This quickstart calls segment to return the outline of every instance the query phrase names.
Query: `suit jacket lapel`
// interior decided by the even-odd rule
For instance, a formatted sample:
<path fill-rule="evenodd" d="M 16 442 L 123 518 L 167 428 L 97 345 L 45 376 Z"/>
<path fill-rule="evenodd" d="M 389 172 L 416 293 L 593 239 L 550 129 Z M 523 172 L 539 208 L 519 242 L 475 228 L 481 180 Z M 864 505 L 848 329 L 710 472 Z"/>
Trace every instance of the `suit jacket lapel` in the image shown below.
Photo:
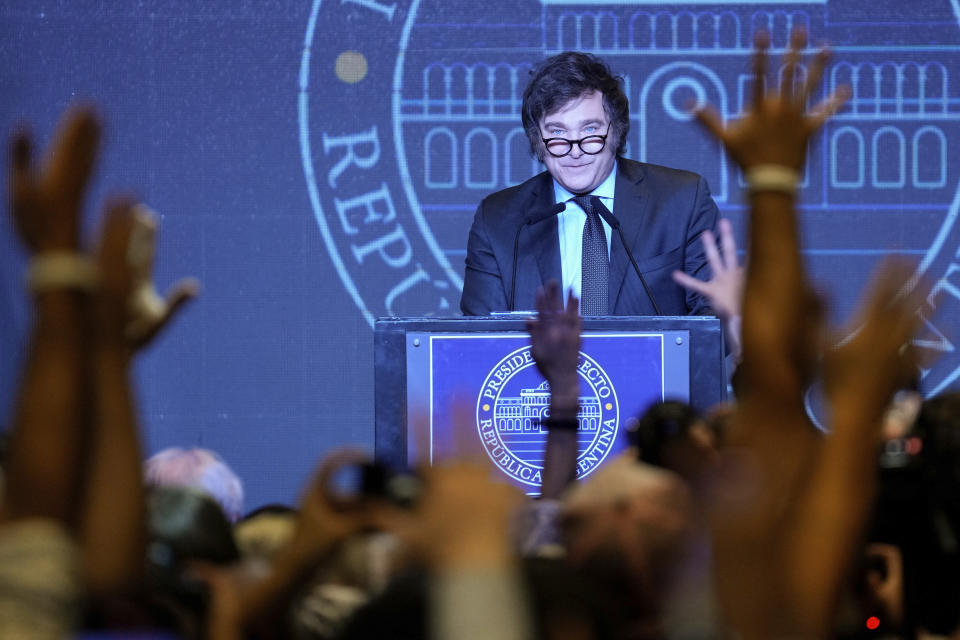
<path fill-rule="evenodd" d="M 527 228 L 524 233 L 529 239 L 528 243 L 521 239 L 520 248 L 521 253 L 526 246 L 533 254 L 537 262 L 541 280 L 540 284 L 544 285 L 552 279 L 562 282 L 562 269 L 559 248 L 558 223 L 556 215 L 549 219 Z M 543 177 L 531 195 L 529 208 L 524 214 L 534 211 L 540 211 L 552 205 L 555 197 L 552 177 L 545 171 Z M 531 309 L 533 298 L 531 294 Z"/>
<path fill-rule="evenodd" d="M 642 227 L 649 205 L 649 199 L 642 197 L 643 170 L 641 165 L 619 159 L 617 166 L 617 174 L 615 188 L 615 214 L 620 222 L 624 238 L 636 255 L 637 237 Z M 633 268 L 619 238 L 615 236 L 611 242 L 609 293 L 610 312 L 614 314 L 626 274 Z"/>

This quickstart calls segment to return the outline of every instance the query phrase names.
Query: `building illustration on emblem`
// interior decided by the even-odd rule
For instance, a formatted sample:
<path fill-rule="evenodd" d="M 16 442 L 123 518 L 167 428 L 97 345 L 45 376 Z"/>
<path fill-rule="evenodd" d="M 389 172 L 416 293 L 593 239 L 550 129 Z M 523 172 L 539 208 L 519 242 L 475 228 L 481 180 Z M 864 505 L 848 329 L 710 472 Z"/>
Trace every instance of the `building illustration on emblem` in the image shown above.
<path fill-rule="evenodd" d="M 535 388 L 522 389 L 519 396 L 499 398 L 494 409 L 494 419 L 497 430 L 502 434 L 515 433 L 547 433 L 542 425 L 544 420 L 549 417 L 550 393 L 549 383 L 545 381 Z M 579 408 L 578 417 L 578 431 L 594 432 L 598 429 L 601 415 L 599 398 L 592 396 L 579 396 L 578 401 Z"/>

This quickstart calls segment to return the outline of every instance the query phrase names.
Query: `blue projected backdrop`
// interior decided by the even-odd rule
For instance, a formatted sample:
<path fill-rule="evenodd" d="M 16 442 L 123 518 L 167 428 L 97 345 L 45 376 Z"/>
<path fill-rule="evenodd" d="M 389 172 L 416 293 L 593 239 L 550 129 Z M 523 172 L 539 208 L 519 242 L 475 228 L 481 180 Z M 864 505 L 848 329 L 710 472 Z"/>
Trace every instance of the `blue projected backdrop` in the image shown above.
<path fill-rule="evenodd" d="M 623 77 L 632 109 L 628 157 L 695 171 L 706 177 L 721 211 L 744 233 L 743 177 L 686 113 L 690 102 L 714 104 L 728 122 L 738 119 L 750 94 L 749 59 L 754 31 L 768 29 L 778 57 L 793 26 L 806 26 L 814 42 L 829 41 L 836 56 L 824 89 L 849 84 L 853 99 L 814 139 L 803 184 L 802 232 L 811 275 L 831 302 L 836 322 L 848 317 L 873 267 L 889 253 L 912 257 L 938 298 L 938 316 L 928 319 L 921 345 L 943 355 L 923 377 L 928 394 L 955 386 L 960 367 L 952 342 L 960 327 L 960 169 L 956 151 L 960 102 L 951 75 L 960 68 L 960 7 L 957 0 L 828 0 L 797 2 L 499 0 L 477 3 L 460 0 L 232 0 L 105 3 L 98 0 L 13 0 L 0 9 L 4 132 L 29 120 L 40 142 L 47 141 L 58 112 L 77 98 L 99 103 L 107 124 L 104 157 L 93 196 L 97 200 L 119 187 L 131 189 L 161 214 L 158 278 L 163 287 L 182 275 L 197 275 L 205 286 L 201 297 L 140 361 L 138 388 L 148 448 L 200 445 L 218 449 L 240 472 L 248 484 L 248 505 L 292 500 L 316 458 L 334 445 L 373 443 L 372 322 L 381 315 L 456 315 L 467 234 L 475 207 L 484 194 L 524 181 L 542 168 L 530 157 L 519 120 L 520 98 L 532 64 L 566 48 L 598 53 Z M 0 419 L 7 421 L 29 322 L 29 302 L 20 289 L 24 257 L 5 219 L 0 234 Z"/>

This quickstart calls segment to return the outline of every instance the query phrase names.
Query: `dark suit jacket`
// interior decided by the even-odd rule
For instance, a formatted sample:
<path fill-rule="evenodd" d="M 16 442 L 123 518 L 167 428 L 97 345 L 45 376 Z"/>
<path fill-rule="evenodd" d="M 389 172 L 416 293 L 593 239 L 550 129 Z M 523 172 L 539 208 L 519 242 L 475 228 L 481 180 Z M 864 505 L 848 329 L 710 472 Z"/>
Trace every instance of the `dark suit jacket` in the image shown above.
<path fill-rule="evenodd" d="M 664 315 L 708 314 L 712 312 L 704 298 L 675 284 L 671 274 L 678 269 L 703 280 L 710 275 L 700 237 L 704 230 L 717 228 L 718 210 L 703 178 L 694 173 L 618 158 L 614 213 L 621 223 L 625 238 L 651 291 Z M 491 312 L 508 310 L 512 280 L 513 248 L 516 231 L 529 213 L 548 209 L 554 202 L 553 179 L 547 171 L 521 184 L 492 194 L 479 204 L 469 236 L 461 310 L 466 315 L 485 315 Z M 536 289 L 552 279 L 562 281 L 557 218 L 553 217 L 536 225 L 524 227 L 519 240 L 515 310 L 530 310 L 534 308 Z M 654 310 L 615 231 L 611 240 L 609 296 L 613 315 L 654 315 Z"/>

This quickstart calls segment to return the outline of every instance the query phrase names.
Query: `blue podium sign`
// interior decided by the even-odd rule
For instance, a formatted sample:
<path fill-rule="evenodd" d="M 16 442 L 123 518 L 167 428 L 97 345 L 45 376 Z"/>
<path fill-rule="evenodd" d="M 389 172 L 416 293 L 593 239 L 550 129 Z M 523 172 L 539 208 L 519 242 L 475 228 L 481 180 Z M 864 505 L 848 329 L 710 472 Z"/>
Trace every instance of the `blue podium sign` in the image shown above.
<path fill-rule="evenodd" d="M 435 463 L 457 458 L 487 459 L 504 478 L 531 493 L 540 487 L 546 438 L 543 422 L 549 415 L 549 387 L 536 368 L 522 319 L 457 319 L 446 320 L 394 319 L 377 321 L 377 457 L 396 463 Z M 612 455 L 628 446 L 627 432 L 633 420 L 652 403 L 672 398 L 704 407 L 724 399 L 723 348 L 719 322 L 713 318 L 606 318 L 587 320 L 577 369 L 580 380 L 577 477 L 587 476 Z"/>

